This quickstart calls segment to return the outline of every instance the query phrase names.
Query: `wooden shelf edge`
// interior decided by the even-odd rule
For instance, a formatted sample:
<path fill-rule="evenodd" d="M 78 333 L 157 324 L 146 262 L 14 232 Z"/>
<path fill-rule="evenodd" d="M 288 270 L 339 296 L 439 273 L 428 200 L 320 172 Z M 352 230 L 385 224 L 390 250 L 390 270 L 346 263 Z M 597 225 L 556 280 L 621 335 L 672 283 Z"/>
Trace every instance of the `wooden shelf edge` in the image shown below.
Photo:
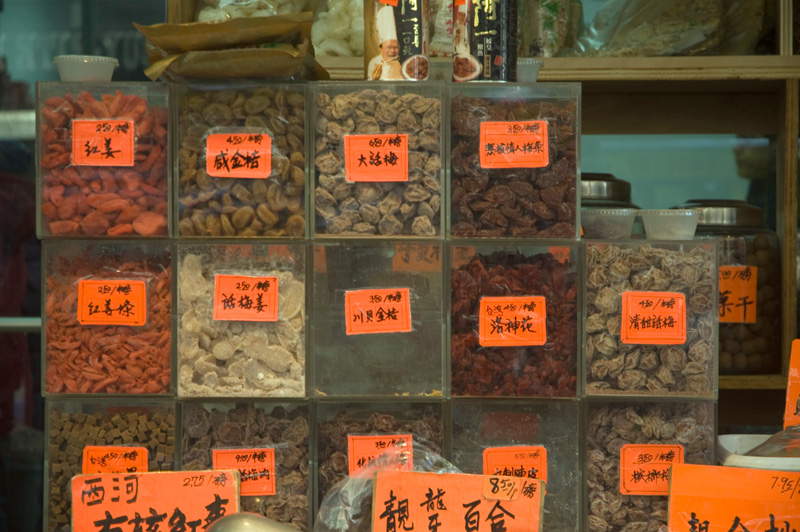
<path fill-rule="evenodd" d="M 719 376 L 719 389 L 752 389 L 775 390 L 785 390 L 787 386 L 787 377 L 780 375 L 743 375 L 741 376 Z"/>

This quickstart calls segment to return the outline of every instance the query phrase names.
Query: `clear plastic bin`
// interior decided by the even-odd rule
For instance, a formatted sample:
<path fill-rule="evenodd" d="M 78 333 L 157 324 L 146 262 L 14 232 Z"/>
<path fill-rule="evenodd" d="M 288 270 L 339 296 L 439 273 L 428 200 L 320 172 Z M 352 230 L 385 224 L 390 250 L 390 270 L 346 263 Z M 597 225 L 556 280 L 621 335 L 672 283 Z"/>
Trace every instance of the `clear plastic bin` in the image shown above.
<path fill-rule="evenodd" d="M 187 402 L 182 405 L 181 429 L 182 435 L 181 470 L 212 470 L 212 450 L 217 449 L 254 449 L 271 450 L 274 454 L 274 468 L 272 472 L 275 484 L 275 495 L 241 495 L 241 511 L 257 513 L 296 529 L 306 531 L 310 525 L 309 405 L 304 403 L 272 403 L 258 402 L 236 403 L 205 403 Z M 240 468 L 242 478 L 255 469 L 254 462 L 245 461 Z M 246 489 L 247 480 L 243 480 L 242 488 Z"/>
<path fill-rule="evenodd" d="M 717 334 L 718 312 L 717 271 L 717 243 L 709 241 L 587 241 L 586 246 L 585 375 L 586 395 L 610 395 L 715 398 L 717 393 Z"/>
<path fill-rule="evenodd" d="M 549 246 L 539 243 L 478 243 L 450 245 L 450 363 L 451 389 L 454 396 L 482 396 L 575 397 L 577 392 L 579 329 L 579 249 L 577 244 L 553 243 Z"/>
<path fill-rule="evenodd" d="M 314 271 L 312 332 L 315 393 L 322 396 L 356 396 L 439 395 L 443 394 L 442 251 L 442 243 L 432 242 L 409 245 L 401 242 L 352 241 L 344 243 L 316 244 L 314 248 Z"/>
<path fill-rule="evenodd" d="M 579 405 L 575 400 L 511 401 L 456 399 L 452 401 L 452 426 L 451 431 L 452 463 L 464 473 L 475 474 L 498 474 L 539 478 L 545 481 L 547 492 L 545 497 L 542 519 L 544 532 L 575 532 L 579 531 L 581 479 L 579 452 Z M 526 454 L 522 446 L 536 448 L 527 451 L 528 457 L 515 460 L 513 454 L 502 456 L 497 460 L 485 461 L 485 451 L 494 448 L 517 448 L 522 454 Z M 531 458 L 537 451 L 539 456 Z"/>
<path fill-rule="evenodd" d="M 306 84 L 274 84 L 257 84 L 176 85 L 176 159 L 175 163 L 178 235 L 182 237 L 278 237 L 301 238 L 306 235 L 306 112 Z"/>
<path fill-rule="evenodd" d="M 169 394 L 173 393 L 172 356 L 172 268 L 171 245 L 163 241 L 44 241 L 43 246 L 43 360 L 42 389 L 44 395 L 65 394 Z"/>
<path fill-rule="evenodd" d="M 40 238 L 63 237 L 95 237 L 106 238 L 129 237 L 165 237 L 170 234 L 169 157 L 168 92 L 165 84 L 149 83 L 68 83 L 41 82 L 36 84 L 37 114 L 37 199 L 38 203 L 37 234 Z"/>
<path fill-rule="evenodd" d="M 313 85 L 312 128 L 313 135 L 315 234 L 319 237 L 435 237 L 442 234 L 443 135 L 442 104 L 444 93 L 442 83 L 387 82 L 365 88 L 363 83 L 322 83 Z"/>
<path fill-rule="evenodd" d="M 456 238 L 530 237 L 537 238 L 579 238 L 579 148 L 581 105 L 581 89 L 578 83 L 533 83 L 529 84 L 487 83 L 476 84 L 456 83 L 449 86 L 450 124 L 448 155 L 450 171 L 448 234 Z"/>
<path fill-rule="evenodd" d="M 148 471 L 170 471 L 174 469 L 175 451 L 175 405 L 173 401 L 163 400 L 85 399 L 81 400 L 46 400 L 45 433 L 47 437 L 45 450 L 44 521 L 44 530 L 50 532 L 68 532 L 71 528 L 71 481 L 73 476 L 82 473 L 84 447 L 89 446 L 100 446 L 145 447 L 148 452 Z"/>

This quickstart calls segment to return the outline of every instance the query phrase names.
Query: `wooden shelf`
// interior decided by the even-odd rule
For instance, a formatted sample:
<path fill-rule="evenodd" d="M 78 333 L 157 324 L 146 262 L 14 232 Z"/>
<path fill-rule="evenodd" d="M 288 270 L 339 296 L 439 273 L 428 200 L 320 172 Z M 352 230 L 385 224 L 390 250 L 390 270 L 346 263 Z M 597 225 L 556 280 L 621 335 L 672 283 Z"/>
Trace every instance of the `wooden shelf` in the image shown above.
<path fill-rule="evenodd" d="M 751 389 L 774 390 L 785 390 L 787 386 L 787 377 L 780 375 L 744 375 L 740 376 L 719 376 L 719 389 Z"/>

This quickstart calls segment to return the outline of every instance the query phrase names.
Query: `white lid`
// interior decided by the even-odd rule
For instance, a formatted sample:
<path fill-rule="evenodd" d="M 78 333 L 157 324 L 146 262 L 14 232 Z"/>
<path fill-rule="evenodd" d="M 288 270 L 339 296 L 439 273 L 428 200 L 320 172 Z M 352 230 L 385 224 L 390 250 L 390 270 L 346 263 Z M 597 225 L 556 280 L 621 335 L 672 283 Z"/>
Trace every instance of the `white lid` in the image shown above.
<path fill-rule="evenodd" d="M 53 61 L 54 64 L 65 63 L 112 63 L 115 67 L 120 65 L 117 58 L 104 56 L 82 55 L 61 55 L 55 57 Z"/>

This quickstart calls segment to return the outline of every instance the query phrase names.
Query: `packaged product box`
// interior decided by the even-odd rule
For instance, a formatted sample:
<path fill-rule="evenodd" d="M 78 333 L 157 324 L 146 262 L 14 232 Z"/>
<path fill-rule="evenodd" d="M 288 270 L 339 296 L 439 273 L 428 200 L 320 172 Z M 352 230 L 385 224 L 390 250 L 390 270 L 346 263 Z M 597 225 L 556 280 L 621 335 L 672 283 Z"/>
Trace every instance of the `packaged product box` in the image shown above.
<path fill-rule="evenodd" d="M 168 93 L 166 84 L 150 83 L 71 83 L 41 82 L 36 85 L 37 115 L 37 199 L 38 203 L 37 234 L 40 238 L 63 237 L 98 237 L 105 238 L 128 237 L 167 237 L 170 230 L 169 150 Z"/>
<path fill-rule="evenodd" d="M 71 483 L 73 476 L 83 473 L 97 473 L 170 471 L 174 469 L 175 457 L 175 402 L 170 400 L 86 399 L 47 399 L 45 406 L 45 429 L 44 530 L 51 532 L 66 532 L 71 530 Z"/>
<path fill-rule="evenodd" d="M 543 480 L 546 486 L 546 493 L 541 521 L 543 532 L 576 532 L 580 527 L 581 472 L 580 467 L 579 430 L 581 419 L 578 402 L 574 400 L 527 400 L 523 403 L 517 401 L 464 399 L 458 398 L 451 401 L 451 463 L 464 473 L 500 475 Z"/>
<path fill-rule="evenodd" d="M 289 244 L 209 243 L 181 243 L 177 245 L 177 337 L 178 397 L 304 397 L 306 382 L 306 320 L 305 245 Z"/>
<path fill-rule="evenodd" d="M 428 0 L 395 0 L 391 1 L 373 0 L 364 0 L 364 60 L 366 80 L 399 81 L 406 80 L 423 81 L 429 78 L 428 46 Z"/>
<path fill-rule="evenodd" d="M 362 83 L 315 83 L 312 106 L 313 134 L 315 237 L 437 237 L 442 234 L 443 128 L 441 105 L 444 93 L 442 83 L 388 83 L 366 88 Z"/>
<path fill-rule="evenodd" d="M 462 241 L 449 245 L 450 275 L 450 323 L 449 334 L 451 388 L 453 396 L 536 397 L 576 397 L 578 383 L 579 321 L 580 253 L 576 243 L 490 243 L 478 240 L 472 242 Z"/>
<path fill-rule="evenodd" d="M 448 234 L 454 238 L 485 238 L 508 237 L 577 239 L 579 235 L 579 152 L 581 87 L 576 83 L 481 83 L 477 84 L 453 84 L 449 85 L 450 127 L 448 154 L 450 170 Z"/>
<path fill-rule="evenodd" d="M 310 528 L 310 511 L 309 404 L 302 402 L 281 403 L 249 401 L 245 403 L 221 402 L 187 402 L 182 404 L 181 427 L 182 441 L 181 470 L 188 471 L 231 468 L 239 471 L 241 483 L 241 511 L 257 513 L 303 532 Z"/>
<path fill-rule="evenodd" d="M 316 456 L 311 458 L 316 463 L 317 509 L 340 481 L 358 474 L 366 466 L 376 466 L 404 470 L 414 470 L 414 459 L 442 455 L 443 437 L 443 405 L 442 401 L 418 402 L 403 400 L 359 402 L 339 402 L 325 399 L 316 404 Z M 360 498 L 356 503 L 367 505 L 362 515 L 370 516 L 371 498 Z M 394 453 L 388 453 L 392 458 L 382 463 L 380 458 L 386 449 L 401 449 Z M 366 532 L 371 529 L 371 521 L 368 517 L 358 530 Z M 402 456 L 402 461 L 394 460 Z"/>
<path fill-rule="evenodd" d="M 602 400 L 590 400 L 586 406 L 584 457 L 586 493 L 587 530 L 615 532 L 634 529 L 638 530 L 666 528 L 668 519 L 669 468 L 676 463 L 714 465 L 716 421 L 716 405 L 713 401 L 609 402 Z"/>
<path fill-rule="evenodd" d="M 717 244 L 713 241 L 618 241 L 593 241 L 586 244 L 585 377 L 587 395 L 610 395 L 715 398 L 717 393 L 717 339 L 718 335 Z"/>
<path fill-rule="evenodd" d="M 176 158 L 175 162 L 177 231 L 179 237 L 276 237 L 303 238 L 306 233 L 306 177 L 307 173 L 305 136 L 306 126 L 306 84 L 246 84 L 175 85 Z"/>
<path fill-rule="evenodd" d="M 312 341 L 313 345 L 314 393 L 319 396 L 354 396 L 441 395 L 443 391 L 443 341 L 442 246 L 440 242 L 421 242 L 412 244 L 394 241 L 349 241 L 341 243 L 319 243 L 314 246 Z"/>
<path fill-rule="evenodd" d="M 172 247 L 167 241 L 43 241 L 43 362 L 42 389 L 44 395 L 77 394 L 145 394 L 164 395 L 173 393 L 172 356 Z"/>
<path fill-rule="evenodd" d="M 466 0 L 454 0 L 453 35 L 454 52 L 453 57 L 453 80 L 457 82 L 470 81 L 517 81 L 517 63 L 518 17 L 517 0 L 492 0 L 481 2 Z"/>

